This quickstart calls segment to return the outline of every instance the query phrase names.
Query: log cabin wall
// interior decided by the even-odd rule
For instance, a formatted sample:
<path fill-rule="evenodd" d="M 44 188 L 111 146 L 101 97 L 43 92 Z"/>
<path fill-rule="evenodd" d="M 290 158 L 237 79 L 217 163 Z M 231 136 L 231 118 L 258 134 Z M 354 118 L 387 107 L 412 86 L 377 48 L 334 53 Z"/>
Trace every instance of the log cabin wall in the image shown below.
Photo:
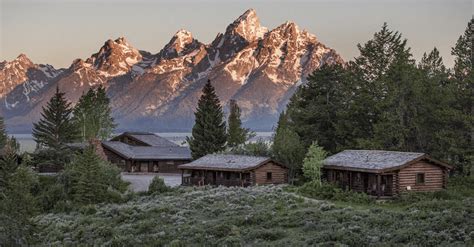
<path fill-rule="evenodd" d="M 269 184 L 276 184 L 287 183 L 288 181 L 288 169 L 282 167 L 282 166 L 274 164 L 273 162 L 269 162 L 252 171 L 251 175 L 252 183 L 256 185 Z"/>
<path fill-rule="evenodd" d="M 179 165 L 191 162 L 188 160 L 182 161 L 184 160 L 159 160 L 161 161 L 156 161 L 153 163 L 158 165 L 158 172 L 163 173 L 180 173 L 182 172 L 178 169 L 178 165 Z M 149 170 L 152 171 L 153 171 L 153 169 Z"/>
<path fill-rule="evenodd" d="M 130 164 L 131 163 L 115 153 L 111 151 L 106 148 L 103 148 L 103 151 L 108 161 L 112 163 L 117 165 L 122 171 L 128 171 Z"/>
<path fill-rule="evenodd" d="M 439 166 L 428 163 L 424 161 L 420 161 L 399 170 L 397 178 L 398 180 L 398 192 L 404 192 L 408 191 L 407 187 L 410 187 L 410 191 L 437 191 L 445 188 L 446 182 L 446 178 L 447 174 L 443 168 Z M 417 180 L 418 173 L 424 177 L 423 182 Z"/>

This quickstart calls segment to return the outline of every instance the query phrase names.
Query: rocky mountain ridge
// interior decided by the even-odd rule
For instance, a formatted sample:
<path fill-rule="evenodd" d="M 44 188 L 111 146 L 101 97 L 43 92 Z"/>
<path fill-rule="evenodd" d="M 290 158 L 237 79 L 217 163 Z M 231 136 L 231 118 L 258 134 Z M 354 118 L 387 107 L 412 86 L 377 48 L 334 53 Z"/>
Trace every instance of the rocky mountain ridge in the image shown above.
<path fill-rule="evenodd" d="M 305 83 L 307 75 L 326 63 L 343 63 L 342 58 L 332 49 L 319 42 L 315 36 L 299 28 L 294 22 L 287 22 L 271 30 L 262 26 L 254 10 L 250 9 L 228 26 L 223 34 L 219 33 L 210 44 L 201 43 L 187 30 L 179 29 L 159 53 L 154 54 L 136 49 L 122 37 L 115 40 L 107 40 L 99 51 L 86 59 L 75 59 L 68 69 L 55 69 L 49 65 L 36 65 L 23 54 L 13 61 L 0 63 L 0 95 L 1 99 L 0 112 L 6 119 L 7 124 L 13 131 L 28 132 L 33 122 L 39 119 L 41 110 L 58 86 L 74 104 L 83 92 L 92 87 L 103 85 L 106 89 L 112 103 L 113 114 L 119 124 L 119 129 L 145 129 L 151 131 L 189 131 L 194 121 L 194 111 L 203 86 L 207 80 L 211 80 L 226 110 L 229 99 L 235 99 L 241 107 L 244 124 L 256 130 L 270 130 L 275 123 L 279 113 L 284 109 L 288 100 L 300 84 Z"/>

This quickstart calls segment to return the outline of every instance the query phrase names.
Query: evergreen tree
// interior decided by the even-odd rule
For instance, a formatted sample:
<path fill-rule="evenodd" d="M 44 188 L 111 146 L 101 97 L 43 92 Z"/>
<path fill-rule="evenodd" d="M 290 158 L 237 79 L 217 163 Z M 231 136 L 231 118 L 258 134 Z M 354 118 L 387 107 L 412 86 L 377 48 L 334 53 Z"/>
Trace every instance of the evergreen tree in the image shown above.
<path fill-rule="evenodd" d="M 282 112 L 280 116 L 273 140 L 273 144 L 272 149 L 274 157 L 276 160 L 288 166 L 289 168 L 289 180 L 293 182 L 297 174 L 301 172 L 301 167 L 305 152 L 305 149 L 298 135 L 291 126 L 286 112 Z"/>
<path fill-rule="evenodd" d="M 341 130 L 338 126 L 340 117 L 344 110 L 346 97 L 342 88 L 345 87 L 346 72 L 342 66 L 337 64 L 331 65 L 328 64 L 315 71 L 308 77 L 308 81 L 305 85 L 301 86 L 291 99 L 288 108 L 288 114 L 292 121 L 292 125 L 300 137 L 305 147 L 309 147 L 316 140 L 332 153 L 335 153 L 345 146 L 345 141 L 349 138 Z"/>
<path fill-rule="evenodd" d="M 227 147 L 234 148 L 245 143 L 246 141 L 255 136 L 255 134 L 248 129 L 242 127 L 242 123 L 240 118 L 241 116 L 241 111 L 236 101 L 231 99 L 229 104 L 230 112 L 228 119 L 228 128 Z"/>
<path fill-rule="evenodd" d="M 7 137 L 5 125 L 3 117 L 0 117 L 0 149 L 4 147 L 6 145 L 7 141 Z"/>
<path fill-rule="evenodd" d="M 418 151 L 420 148 L 417 142 L 418 130 L 415 122 L 418 117 L 419 107 L 423 106 L 424 102 L 419 102 L 420 89 L 420 79 L 414 62 L 409 52 L 400 52 L 394 59 L 383 78 L 385 82 L 387 92 L 384 97 L 377 102 L 377 106 L 381 111 L 377 120 L 374 124 L 374 136 L 364 140 L 362 146 L 377 149 L 408 151 Z"/>
<path fill-rule="evenodd" d="M 35 230 L 33 222 L 31 222 L 31 218 L 35 213 L 35 200 L 31 192 L 36 185 L 38 181 L 37 177 L 33 171 L 24 165 L 19 166 L 16 152 L 14 147 L 10 145 L 10 141 L 8 141 L 4 148 L 4 152 L 3 157 L 0 161 L 0 225 L 4 227 L 0 227 L 0 245 L 10 246 L 25 245 L 30 245 L 34 243 L 34 234 Z"/>
<path fill-rule="evenodd" d="M 320 186 L 322 185 L 321 178 L 321 174 L 322 176 L 321 169 L 323 164 L 323 160 L 327 157 L 327 152 L 323 148 L 319 146 L 317 142 L 314 142 L 309 148 L 303 162 L 303 173 L 305 177 L 309 179 L 311 183 Z"/>
<path fill-rule="evenodd" d="M 449 126 L 453 118 L 450 102 L 453 97 L 452 91 L 449 84 L 449 71 L 445 66 L 437 48 L 435 48 L 428 54 L 424 53 L 422 58 L 418 65 L 420 75 L 419 82 L 420 89 L 417 95 L 418 112 L 417 125 L 418 132 L 417 141 L 419 148 L 417 151 L 428 153 L 433 157 L 442 160 L 448 160 L 447 153 L 450 152 L 451 140 L 450 142 Z"/>
<path fill-rule="evenodd" d="M 65 143 L 74 141 L 77 137 L 77 131 L 71 119 L 72 108 L 70 103 L 65 98 L 63 92 L 60 92 L 58 86 L 54 95 L 43 109 L 39 123 L 34 123 L 33 130 L 33 137 L 37 144 L 43 146 L 57 150 L 63 148 Z"/>
<path fill-rule="evenodd" d="M 474 59 L 472 51 L 473 42 L 474 18 L 472 18 L 468 23 L 467 27 L 463 35 L 459 37 L 454 47 L 452 48 L 451 55 L 455 56 L 454 75 L 458 81 L 464 81 L 469 78 L 472 74 L 473 59 Z"/>
<path fill-rule="evenodd" d="M 120 176 L 120 170 L 116 167 L 104 161 L 95 153 L 95 148 L 92 146 L 88 146 L 82 154 L 76 156 L 76 159 L 71 163 L 67 165 L 64 171 L 61 175 L 61 180 L 68 199 L 83 205 L 92 204 L 102 202 L 112 202 L 120 200 L 120 195 L 127 188 L 127 184 L 123 182 Z"/>
<path fill-rule="evenodd" d="M 451 88 L 454 97 L 450 103 L 452 110 L 453 123 L 450 130 L 453 141 L 451 151 L 451 162 L 455 163 L 463 174 L 467 175 L 474 174 L 474 149 L 471 147 L 474 146 L 474 74 L 472 70 L 474 56 L 472 52 L 473 40 L 474 19 L 471 19 L 463 35 L 461 35 L 452 50 L 451 54 L 455 56 L 454 77 L 451 82 Z"/>
<path fill-rule="evenodd" d="M 403 61 L 411 58 L 410 49 L 406 47 L 407 40 L 403 39 L 400 33 L 389 30 L 388 25 L 384 23 L 381 30 L 374 34 L 373 38 L 362 45 L 358 44 L 360 55 L 350 62 L 348 68 L 351 72 L 352 82 L 352 90 L 348 92 L 354 95 L 351 97 L 352 105 L 351 118 L 356 120 L 355 124 L 359 132 L 356 138 L 361 141 L 360 147 L 364 147 L 370 140 L 374 133 L 374 123 L 378 122 L 381 116 L 385 111 L 384 107 L 387 107 L 385 100 L 390 92 L 391 84 L 387 74 L 396 66 L 401 65 Z M 391 76 L 396 76 L 393 72 Z"/>
<path fill-rule="evenodd" d="M 110 101 L 106 94 L 104 87 L 100 86 L 96 89 L 90 88 L 87 93 L 82 95 L 73 111 L 73 120 L 77 127 L 82 141 L 98 138 L 103 140 L 109 138 L 116 126 L 111 115 Z"/>
<path fill-rule="evenodd" d="M 103 201 L 107 190 L 107 187 L 101 184 L 100 173 L 100 158 L 97 156 L 92 148 L 87 148 L 81 156 L 80 154 L 72 164 L 78 172 L 77 182 L 73 186 L 73 200 L 79 203 L 84 204 L 92 204 L 98 202 Z"/>
<path fill-rule="evenodd" d="M 192 129 L 192 137 L 187 139 L 190 147 L 193 159 L 196 159 L 206 155 L 224 150 L 226 143 L 226 125 L 223 119 L 223 110 L 214 88 L 209 79 L 202 91 L 203 93 L 198 102 L 197 109 L 195 113 L 195 123 Z"/>

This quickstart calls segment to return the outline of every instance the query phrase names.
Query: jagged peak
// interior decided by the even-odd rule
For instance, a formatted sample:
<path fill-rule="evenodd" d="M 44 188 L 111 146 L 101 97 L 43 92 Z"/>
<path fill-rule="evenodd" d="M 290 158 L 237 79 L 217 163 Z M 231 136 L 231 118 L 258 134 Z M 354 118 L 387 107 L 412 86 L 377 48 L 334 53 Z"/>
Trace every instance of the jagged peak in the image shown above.
<path fill-rule="evenodd" d="M 184 39 L 191 38 L 192 40 L 193 36 L 192 33 L 190 31 L 183 29 L 179 29 L 174 35 L 173 37 L 177 37 L 179 39 Z"/>
<path fill-rule="evenodd" d="M 194 39 L 192 34 L 191 32 L 184 29 L 179 29 L 174 35 L 171 39 L 167 46 L 171 48 L 173 48 L 178 52 L 179 52 L 185 48 L 185 46 L 191 43 L 193 43 Z"/>
<path fill-rule="evenodd" d="M 316 36 L 310 33 L 306 30 L 305 29 L 301 30 L 298 25 L 294 22 L 290 21 L 286 21 L 286 22 L 278 26 L 272 30 L 270 32 L 270 36 L 284 38 L 290 38 L 292 37 L 297 39 L 303 42 L 305 41 L 314 42 L 312 43 L 317 42 L 317 40 Z"/>
<path fill-rule="evenodd" d="M 255 9 L 251 8 L 247 10 L 243 13 L 243 14 L 236 19 L 237 22 L 240 22 L 246 20 L 251 20 L 258 21 L 258 17 L 256 12 Z"/>
<path fill-rule="evenodd" d="M 286 22 L 280 25 L 273 30 L 293 30 L 293 29 L 297 31 L 298 32 L 299 32 L 299 28 L 297 24 L 294 22 L 290 21 L 286 21 Z"/>
<path fill-rule="evenodd" d="M 192 47 L 196 48 L 199 43 L 198 41 L 194 39 L 192 34 L 190 31 L 183 29 L 179 29 L 173 36 L 166 46 L 163 49 L 161 53 L 165 56 L 163 57 L 172 57 L 176 55 L 178 55 L 185 50 L 186 50 L 191 47 Z"/>
<path fill-rule="evenodd" d="M 260 25 L 260 22 L 255 10 L 253 9 L 249 9 L 240 16 L 231 24 L 227 27 L 226 31 L 226 35 L 232 35 L 237 34 L 248 41 L 253 41 L 259 38 L 262 38 L 267 31 L 268 33 L 268 29 Z"/>
<path fill-rule="evenodd" d="M 4 61 L 0 63 L 0 69 L 18 68 L 26 71 L 27 68 L 34 66 L 34 63 L 28 58 L 26 54 L 22 53 L 21 53 L 14 59 L 10 61 Z"/>
<path fill-rule="evenodd" d="M 114 40 L 112 39 L 108 39 L 101 48 L 100 51 L 115 49 L 135 49 L 128 42 L 125 37 L 119 37 Z"/>
<path fill-rule="evenodd" d="M 12 62 L 19 62 L 24 63 L 33 64 L 33 63 L 29 57 L 25 54 L 24 53 L 20 53 Z"/>
<path fill-rule="evenodd" d="M 129 46 L 128 42 L 127 41 L 125 38 L 126 37 L 121 36 L 123 37 L 120 37 L 116 39 L 115 38 L 115 43 L 121 44 Z"/>
<path fill-rule="evenodd" d="M 27 55 L 23 53 L 20 53 L 17 57 L 16 59 L 29 59 Z"/>

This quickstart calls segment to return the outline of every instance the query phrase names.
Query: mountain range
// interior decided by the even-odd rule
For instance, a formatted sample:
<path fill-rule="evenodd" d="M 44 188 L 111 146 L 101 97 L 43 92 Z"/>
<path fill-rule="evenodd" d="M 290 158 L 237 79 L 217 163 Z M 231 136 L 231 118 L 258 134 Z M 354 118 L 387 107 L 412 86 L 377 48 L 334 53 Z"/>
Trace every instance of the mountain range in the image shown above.
<path fill-rule="evenodd" d="M 301 29 L 294 22 L 286 22 L 271 30 L 260 25 L 259 19 L 254 10 L 250 8 L 227 27 L 224 33 L 219 33 L 210 44 L 201 43 L 189 31 L 179 30 L 157 55 L 135 48 L 122 37 L 112 40 L 107 40 L 98 52 L 85 59 L 75 59 L 69 68 L 57 69 L 50 65 L 35 64 L 26 55 L 22 54 L 12 61 L 0 62 L 0 113 L 5 119 L 9 131 L 16 133 L 29 133 L 33 123 L 40 119 L 42 108 L 54 93 L 57 86 L 66 93 L 66 97 L 74 104 L 84 92 L 90 88 L 101 85 L 105 87 L 110 98 L 114 117 L 119 125 L 119 130 L 178 131 L 189 131 L 194 122 L 194 112 L 203 86 L 209 78 L 227 112 L 229 99 L 235 99 L 241 108 L 244 125 L 255 130 L 270 130 L 275 124 L 279 114 L 286 106 L 287 102 L 298 86 L 306 82 L 307 75 L 327 63 L 343 63 L 341 56 L 334 50 L 319 42 L 315 35 Z"/>

